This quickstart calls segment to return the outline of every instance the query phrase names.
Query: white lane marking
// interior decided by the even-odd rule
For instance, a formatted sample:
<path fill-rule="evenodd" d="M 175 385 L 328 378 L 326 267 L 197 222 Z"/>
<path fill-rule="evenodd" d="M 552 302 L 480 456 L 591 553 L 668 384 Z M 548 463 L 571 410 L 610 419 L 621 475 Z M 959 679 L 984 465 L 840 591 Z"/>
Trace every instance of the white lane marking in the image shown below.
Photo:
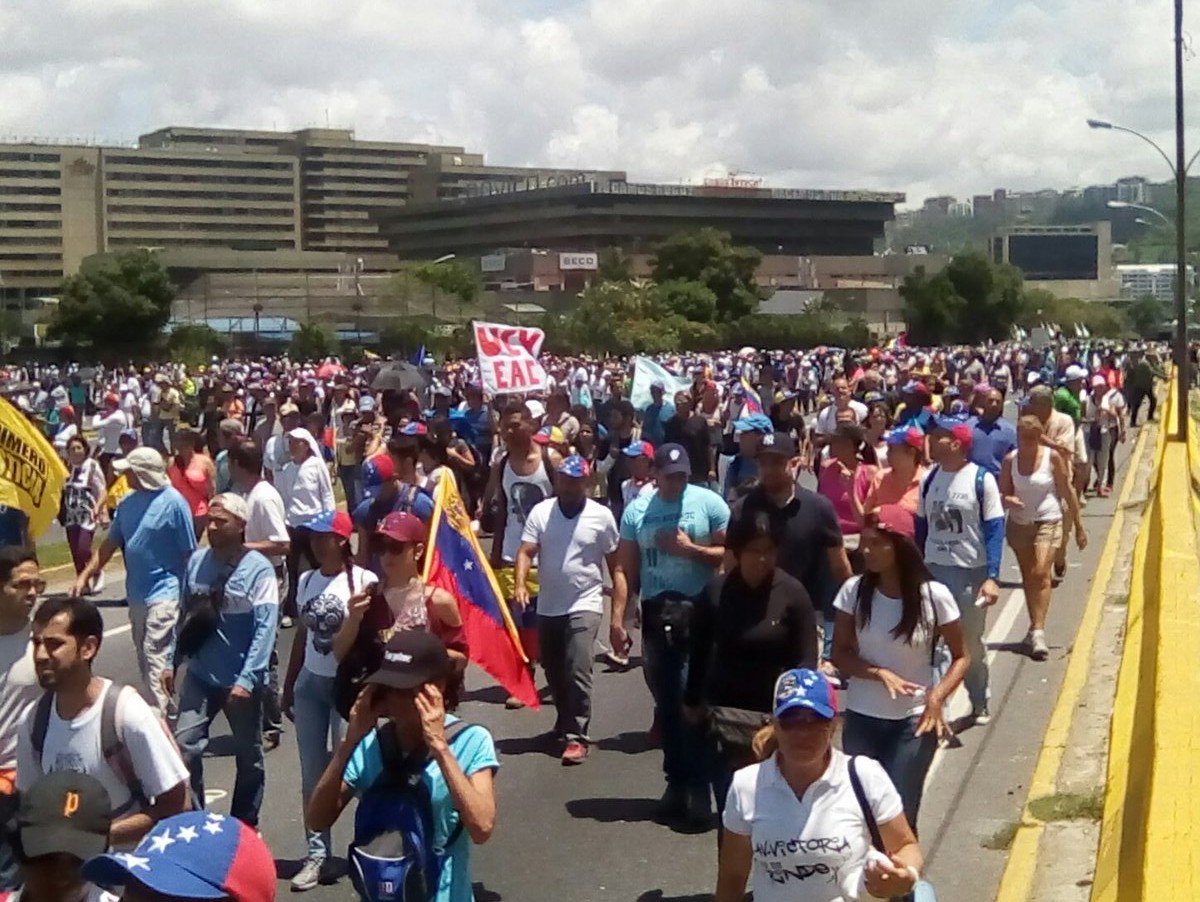
<path fill-rule="evenodd" d="M 999 645 L 1008 638 L 1019 614 L 1025 610 L 1025 598 L 1023 589 L 1016 589 L 1011 591 L 1001 609 L 998 617 L 985 638 L 985 645 Z M 965 688 L 960 686 L 946 706 L 946 720 L 951 723 L 956 719 L 971 714 L 970 704 Z M 943 762 L 948 747 L 940 744 L 927 772 L 925 786 L 929 787 Z M 999 648 L 992 648 L 986 656 L 989 669 L 998 654 Z M 996 712 L 992 712 L 992 716 L 996 717 Z"/>
<path fill-rule="evenodd" d="M 103 634 L 105 638 L 127 632 L 131 630 L 131 625 L 127 623 L 127 624 L 106 630 Z"/>

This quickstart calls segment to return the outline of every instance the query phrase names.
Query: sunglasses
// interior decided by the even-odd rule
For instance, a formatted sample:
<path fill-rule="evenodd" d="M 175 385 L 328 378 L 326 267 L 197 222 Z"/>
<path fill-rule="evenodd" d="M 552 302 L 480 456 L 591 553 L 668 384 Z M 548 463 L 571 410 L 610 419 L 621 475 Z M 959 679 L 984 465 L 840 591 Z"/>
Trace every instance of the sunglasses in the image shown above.
<path fill-rule="evenodd" d="M 381 554 L 402 554 L 410 547 L 410 543 L 401 542 L 388 538 L 385 537 L 377 539 L 378 549 Z"/>
<path fill-rule="evenodd" d="M 36 578 L 25 579 L 12 581 L 8 585 L 19 592 L 26 592 L 32 589 L 36 594 L 42 594 L 46 589 L 47 583 L 44 579 Z"/>

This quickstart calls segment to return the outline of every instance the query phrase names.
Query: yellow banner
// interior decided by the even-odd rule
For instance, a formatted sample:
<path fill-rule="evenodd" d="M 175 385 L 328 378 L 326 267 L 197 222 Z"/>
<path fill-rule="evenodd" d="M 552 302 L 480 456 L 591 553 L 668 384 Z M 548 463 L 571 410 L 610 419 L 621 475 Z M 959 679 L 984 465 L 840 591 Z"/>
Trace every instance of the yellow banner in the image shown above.
<path fill-rule="evenodd" d="M 67 471 L 51 444 L 36 425 L 32 423 L 14 406 L 6 400 L 0 400 L 0 503 L 21 509 L 29 517 L 29 531 L 32 538 L 38 539 L 57 515 Z"/>

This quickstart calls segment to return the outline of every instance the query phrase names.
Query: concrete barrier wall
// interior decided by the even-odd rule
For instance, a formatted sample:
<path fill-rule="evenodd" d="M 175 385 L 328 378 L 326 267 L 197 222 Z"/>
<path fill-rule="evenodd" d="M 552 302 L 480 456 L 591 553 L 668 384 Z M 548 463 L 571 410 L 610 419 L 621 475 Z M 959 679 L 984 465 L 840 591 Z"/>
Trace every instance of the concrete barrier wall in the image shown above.
<path fill-rule="evenodd" d="M 1147 507 L 1140 521 L 1134 556 L 1124 644 L 1112 721 L 1103 818 L 1092 895 L 1093 902 L 1127 902 L 1200 899 L 1200 713 L 1200 543 L 1197 539 L 1200 516 L 1200 446 L 1193 427 L 1189 444 L 1176 441 L 1166 433 L 1180 403 L 1173 382 L 1163 414 Z"/>

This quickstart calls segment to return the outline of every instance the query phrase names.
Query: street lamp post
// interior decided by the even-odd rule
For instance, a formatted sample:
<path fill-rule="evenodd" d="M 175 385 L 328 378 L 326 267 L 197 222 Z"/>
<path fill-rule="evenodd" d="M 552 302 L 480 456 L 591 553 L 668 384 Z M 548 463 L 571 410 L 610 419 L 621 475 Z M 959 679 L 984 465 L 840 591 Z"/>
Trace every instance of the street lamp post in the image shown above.
<path fill-rule="evenodd" d="M 1189 426 L 1188 392 L 1190 385 L 1190 362 L 1188 352 L 1186 280 L 1186 177 L 1200 150 L 1185 162 L 1183 92 L 1183 57 L 1182 0 L 1175 0 L 1174 8 L 1175 44 L 1175 114 L 1176 142 L 1174 163 L 1162 147 L 1141 132 L 1103 120 L 1087 119 L 1089 128 L 1120 131 L 1133 135 L 1153 147 L 1166 162 L 1174 177 L 1176 190 L 1176 264 L 1175 297 L 1176 321 L 1175 348 L 1178 400 L 1177 411 L 1177 440 L 1187 441 Z M 1169 220 L 1158 211 L 1149 209 L 1169 224 Z"/>

